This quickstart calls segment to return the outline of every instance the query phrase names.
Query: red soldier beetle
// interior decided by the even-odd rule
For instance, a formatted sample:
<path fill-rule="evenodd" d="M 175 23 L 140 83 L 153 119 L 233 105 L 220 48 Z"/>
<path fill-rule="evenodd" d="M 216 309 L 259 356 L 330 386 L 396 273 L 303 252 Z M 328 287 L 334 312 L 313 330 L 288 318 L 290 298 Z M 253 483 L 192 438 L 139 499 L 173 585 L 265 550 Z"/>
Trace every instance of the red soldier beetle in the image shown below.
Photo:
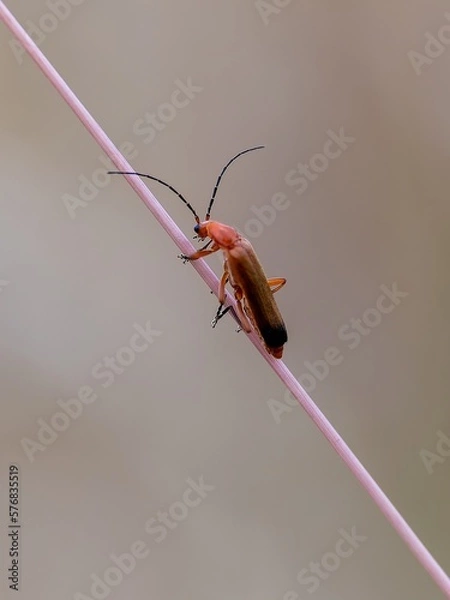
<path fill-rule="evenodd" d="M 251 151 L 263 148 L 265 146 L 257 146 L 240 152 L 229 161 L 222 170 L 214 188 L 204 221 L 200 220 L 195 210 L 175 188 L 158 178 L 145 174 L 134 172 L 109 171 L 110 174 L 126 174 L 149 178 L 167 187 L 177 195 L 193 214 L 196 222 L 194 229 L 197 238 L 202 241 L 209 238 L 207 244 L 189 256 L 183 255 L 177 256 L 185 262 L 201 259 L 222 249 L 224 256 L 224 269 L 220 282 L 218 296 L 220 305 L 211 324 L 214 328 L 217 323 L 231 307 L 222 310 L 225 302 L 227 281 L 233 287 L 238 317 L 242 328 L 249 334 L 254 328 L 264 343 L 266 350 L 274 357 L 280 359 L 283 353 L 283 348 L 288 339 L 286 327 L 273 295 L 286 284 L 286 278 L 267 278 L 251 243 L 234 228 L 217 221 L 210 220 L 211 211 L 220 182 L 226 170 L 240 156 Z"/>

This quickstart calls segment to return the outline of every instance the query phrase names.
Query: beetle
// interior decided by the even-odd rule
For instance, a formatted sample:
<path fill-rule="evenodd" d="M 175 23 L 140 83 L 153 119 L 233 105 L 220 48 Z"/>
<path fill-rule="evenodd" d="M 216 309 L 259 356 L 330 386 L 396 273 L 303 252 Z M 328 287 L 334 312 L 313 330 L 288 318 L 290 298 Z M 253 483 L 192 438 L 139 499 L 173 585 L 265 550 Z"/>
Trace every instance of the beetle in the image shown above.
<path fill-rule="evenodd" d="M 257 146 L 239 152 L 224 166 L 216 182 L 206 214 L 205 218 L 202 222 L 193 207 L 175 188 L 163 181 L 150 175 L 135 172 L 109 171 L 108 174 L 126 174 L 149 178 L 167 187 L 177 195 L 193 214 L 196 222 L 194 229 L 195 237 L 203 241 L 209 237 L 207 244 L 189 256 L 182 254 L 178 256 L 185 263 L 203 258 L 220 250 L 224 253 L 224 268 L 219 287 L 218 298 L 220 303 L 211 325 L 215 327 L 219 319 L 223 317 L 231 307 L 223 308 L 226 296 L 226 285 L 229 281 L 234 291 L 238 316 L 242 329 L 249 333 L 254 329 L 259 335 L 267 351 L 278 360 L 282 357 L 284 345 L 288 340 L 286 327 L 273 295 L 286 284 L 286 279 L 279 277 L 268 279 L 251 243 L 233 227 L 210 219 L 211 210 L 222 178 L 229 166 L 241 155 L 265 147 Z"/>

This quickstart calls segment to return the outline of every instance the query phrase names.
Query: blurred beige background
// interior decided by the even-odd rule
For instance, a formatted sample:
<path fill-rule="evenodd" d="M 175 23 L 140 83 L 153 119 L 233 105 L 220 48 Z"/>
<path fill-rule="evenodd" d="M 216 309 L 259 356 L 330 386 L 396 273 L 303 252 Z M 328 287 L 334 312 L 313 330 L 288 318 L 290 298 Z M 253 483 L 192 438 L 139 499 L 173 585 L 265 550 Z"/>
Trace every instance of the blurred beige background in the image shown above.
<path fill-rule="evenodd" d="M 178 251 L 123 179 L 105 179 L 102 152 L 35 66 L 1 26 L 1 154 L 2 160 L 0 297 L 2 386 L 0 440 L 2 566 L 8 567 L 7 478 L 9 464 L 17 462 L 21 471 L 21 598 L 45 600 L 111 598 L 274 600 L 438 600 L 443 597 L 302 410 L 293 404 L 281 384 L 229 317 L 210 329 L 217 303 L 193 269 L 177 260 Z M 203 215 L 218 172 L 234 153 L 261 142 L 268 148 L 241 158 L 227 173 L 219 192 L 213 216 L 248 233 L 269 276 L 286 276 L 289 284 L 276 296 L 290 332 L 284 362 L 310 389 L 315 400 L 441 564 L 449 572 L 450 435 L 448 286 L 450 17 L 446 1 L 351 2 L 345 1 L 190 2 L 78 0 L 19 0 L 7 3 L 116 144 L 123 146 L 135 168 L 163 178 L 181 191 Z M 193 233 L 193 217 L 171 192 L 154 183 L 150 187 L 189 238 Z M 339 363 L 329 368 L 317 363 L 332 345 L 339 351 Z M 382 299 L 382 288 L 404 292 L 394 305 Z M 266 209 L 275 195 L 284 210 Z M 208 262 L 220 274 L 221 259 L 213 256 Z M 6 595 L 9 585 L 2 569 L 1 588 Z M 326 142 L 341 133 L 341 146 Z M 379 302 L 391 312 L 371 311 Z M 306 164 L 303 178 L 296 170 Z"/>

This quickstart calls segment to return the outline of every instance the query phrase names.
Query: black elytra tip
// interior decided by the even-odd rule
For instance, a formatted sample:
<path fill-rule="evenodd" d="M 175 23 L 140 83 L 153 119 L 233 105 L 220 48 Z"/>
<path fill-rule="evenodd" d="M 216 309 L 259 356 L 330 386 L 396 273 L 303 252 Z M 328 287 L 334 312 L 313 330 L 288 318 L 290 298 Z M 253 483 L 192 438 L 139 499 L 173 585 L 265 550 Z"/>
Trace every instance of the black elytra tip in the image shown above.
<path fill-rule="evenodd" d="M 261 327 L 260 333 L 266 344 L 271 348 L 275 348 L 283 346 L 287 342 L 288 338 L 286 329 L 283 323 L 275 327 L 269 325 Z"/>

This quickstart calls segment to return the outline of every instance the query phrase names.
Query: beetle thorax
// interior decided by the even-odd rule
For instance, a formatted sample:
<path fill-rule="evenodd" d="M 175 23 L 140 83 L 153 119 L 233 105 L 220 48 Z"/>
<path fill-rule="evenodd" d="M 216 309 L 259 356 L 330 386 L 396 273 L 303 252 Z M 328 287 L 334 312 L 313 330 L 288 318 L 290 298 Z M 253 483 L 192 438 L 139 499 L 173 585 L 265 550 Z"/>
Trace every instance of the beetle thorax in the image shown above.
<path fill-rule="evenodd" d="M 208 237 L 210 238 L 218 245 L 222 248 L 232 248 L 240 238 L 240 236 L 236 229 L 232 227 L 216 221 L 209 221 L 200 224 L 204 226 Z"/>

